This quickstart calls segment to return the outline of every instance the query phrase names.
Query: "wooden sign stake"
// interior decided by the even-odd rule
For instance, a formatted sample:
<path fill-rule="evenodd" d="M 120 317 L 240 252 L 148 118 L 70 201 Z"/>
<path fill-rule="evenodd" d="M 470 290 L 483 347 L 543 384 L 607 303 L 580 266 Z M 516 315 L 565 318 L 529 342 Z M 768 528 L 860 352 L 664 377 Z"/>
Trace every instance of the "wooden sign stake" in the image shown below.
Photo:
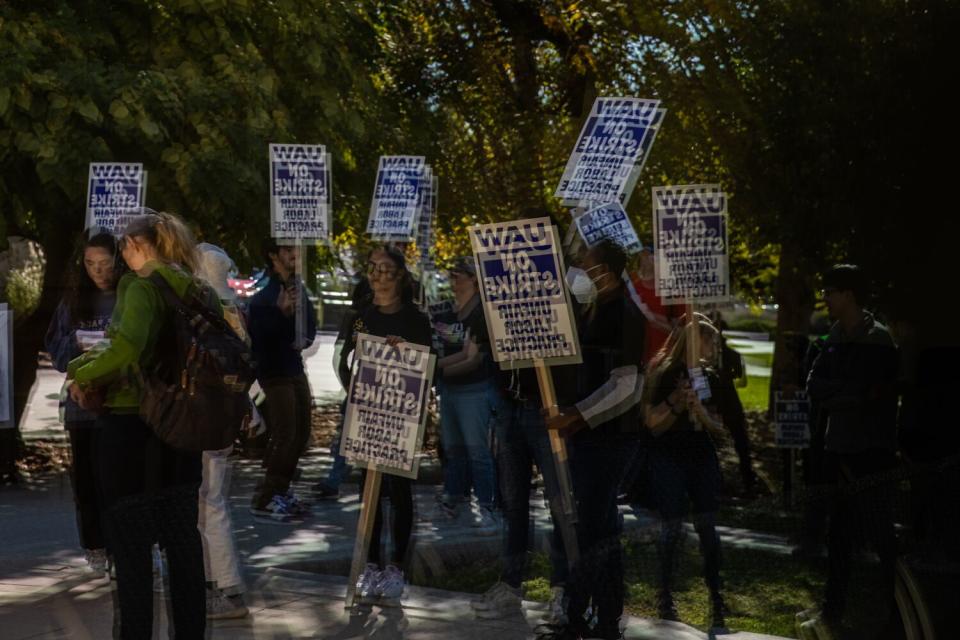
<path fill-rule="evenodd" d="M 575 526 L 578 520 L 576 505 L 569 465 L 569 459 L 564 438 L 554 430 L 548 430 L 558 483 L 560 512 L 562 517 L 561 526 L 561 534 L 569 566 L 573 567 L 579 559 L 579 550 Z M 543 405 L 551 418 L 559 414 L 551 370 L 540 358 L 534 361 Z"/>
<path fill-rule="evenodd" d="M 345 602 L 346 610 L 356 605 L 357 593 L 357 582 L 367 563 L 369 547 L 376 515 L 379 508 L 379 497 L 382 478 L 382 472 L 378 470 L 368 469 L 366 475 L 352 563 L 348 581 Z"/>

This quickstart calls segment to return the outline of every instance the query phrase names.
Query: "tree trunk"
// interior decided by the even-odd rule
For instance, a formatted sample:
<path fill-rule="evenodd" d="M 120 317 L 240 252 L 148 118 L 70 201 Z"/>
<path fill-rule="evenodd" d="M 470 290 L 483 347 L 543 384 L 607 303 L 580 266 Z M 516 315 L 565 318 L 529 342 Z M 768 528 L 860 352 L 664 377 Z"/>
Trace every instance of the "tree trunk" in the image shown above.
<path fill-rule="evenodd" d="M 781 245 L 778 277 L 776 287 L 776 301 L 778 305 L 777 325 L 771 375 L 770 394 L 771 408 L 773 393 L 790 385 L 803 386 L 804 361 L 808 342 L 810 319 L 814 307 L 813 280 L 809 262 L 804 259 L 804 250 L 795 242 L 786 242 Z"/>

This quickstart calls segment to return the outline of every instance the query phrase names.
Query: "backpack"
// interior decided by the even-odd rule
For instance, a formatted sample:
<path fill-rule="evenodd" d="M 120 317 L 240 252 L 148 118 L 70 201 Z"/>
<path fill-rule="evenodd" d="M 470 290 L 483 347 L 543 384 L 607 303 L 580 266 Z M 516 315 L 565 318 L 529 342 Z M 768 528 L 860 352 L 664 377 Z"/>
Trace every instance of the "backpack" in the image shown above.
<path fill-rule="evenodd" d="M 177 449 L 192 452 L 223 449 L 233 444 L 240 431 L 251 419 L 249 390 L 255 377 L 252 355 L 248 346 L 236 334 L 222 315 L 205 302 L 205 296 L 214 295 L 208 286 L 197 281 L 181 299 L 160 273 L 155 272 L 148 277 L 171 309 L 171 315 L 158 340 L 156 352 L 158 356 L 155 364 L 142 372 L 140 406 L 140 416 L 149 425 L 160 440 Z"/>

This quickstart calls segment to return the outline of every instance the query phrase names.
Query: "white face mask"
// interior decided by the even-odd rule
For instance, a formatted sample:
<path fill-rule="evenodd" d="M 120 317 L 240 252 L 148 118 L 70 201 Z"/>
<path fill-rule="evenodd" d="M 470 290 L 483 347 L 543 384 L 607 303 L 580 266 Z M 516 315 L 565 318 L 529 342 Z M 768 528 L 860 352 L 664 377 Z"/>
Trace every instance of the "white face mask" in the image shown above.
<path fill-rule="evenodd" d="M 591 304 L 596 300 L 598 293 L 596 286 L 593 281 L 584 270 L 578 267 L 572 267 L 565 273 L 565 279 L 569 289 L 574 297 L 582 304 Z"/>

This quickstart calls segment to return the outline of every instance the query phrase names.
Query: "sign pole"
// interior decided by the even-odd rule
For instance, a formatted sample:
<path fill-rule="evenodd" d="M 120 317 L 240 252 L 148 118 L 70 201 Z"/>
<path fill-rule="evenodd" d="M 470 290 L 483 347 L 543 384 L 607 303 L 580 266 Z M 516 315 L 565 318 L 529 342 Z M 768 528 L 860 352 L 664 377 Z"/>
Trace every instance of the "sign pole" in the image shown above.
<path fill-rule="evenodd" d="M 699 328 L 699 321 L 695 312 L 695 306 L 692 301 L 688 301 L 686 305 L 686 312 L 689 326 L 686 347 L 686 355 L 688 371 L 699 366 L 700 335 Z M 702 425 L 698 422 L 694 416 L 690 416 L 696 431 L 702 430 Z"/>
<path fill-rule="evenodd" d="M 379 497 L 382 478 L 382 472 L 374 469 L 369 469 L 366 473 L 365 483 L 360 512 L 350 573 L 348 579 L 345 601 L 346 610 L 356 605 L 357 589 L 357 582 L 360 575 L 367 563 L 369 547 L 376 515 L 379 508 Z"/>
<path fill-rule="evenodd" d="M 561 524 L 561 532 L 568 563 L 572 567 L 580 558 L 575 526 L 578 521 L 577 511 L 569 465 L 569 460 L 565 439 L 554 430 L 548 430 L 557 478 L 559 495 L 553 499 L 562 517 Z M 543 405 L 550 418 L 559 414 L 551 371 L 541 358 L 534 362 Z"/>

